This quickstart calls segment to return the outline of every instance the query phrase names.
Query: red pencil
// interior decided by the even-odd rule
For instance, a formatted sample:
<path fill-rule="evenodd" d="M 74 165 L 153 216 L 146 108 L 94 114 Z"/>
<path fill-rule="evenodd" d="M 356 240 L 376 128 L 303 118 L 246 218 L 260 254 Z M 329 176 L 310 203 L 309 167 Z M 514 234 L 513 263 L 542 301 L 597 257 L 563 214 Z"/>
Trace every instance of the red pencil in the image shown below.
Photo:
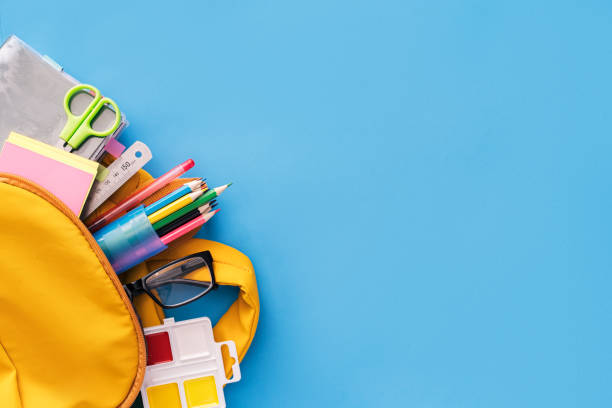
<path fill-rule="evenodd" d="M 91 222 L 88 226 L 89 230 L 93 233 L 126 212 L 134 208 L 146 198 L 162 188 L 194 166 L 194 161 L 189 159 L 169 171 L 138 191 L 132 194 L 119 203 L 113 208 Z"/>
<path fill-rule="evenodd" d="M 160 238 L 162 242 L 166 245 L 193 230 L 203 225 L 215 215 L 219 210 L 218 208 L 217 210 L 204 214 L 184 224 L 165 235 Z"/>

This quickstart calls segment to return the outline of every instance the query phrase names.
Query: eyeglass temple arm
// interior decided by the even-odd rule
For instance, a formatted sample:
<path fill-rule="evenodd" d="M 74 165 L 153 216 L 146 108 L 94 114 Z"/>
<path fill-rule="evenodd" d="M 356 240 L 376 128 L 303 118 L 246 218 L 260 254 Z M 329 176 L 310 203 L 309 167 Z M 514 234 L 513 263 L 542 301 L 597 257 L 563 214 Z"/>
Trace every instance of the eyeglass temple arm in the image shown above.
<path fill-rule="evenodd" d="M 144 291 L 142 280 L 138 280 L 134 282 L 133 282 L 123 285 L 123 287 L 127 294 L 130 300 L 133 300 L 134 297 L 139 294 L 139 293 Z"/>

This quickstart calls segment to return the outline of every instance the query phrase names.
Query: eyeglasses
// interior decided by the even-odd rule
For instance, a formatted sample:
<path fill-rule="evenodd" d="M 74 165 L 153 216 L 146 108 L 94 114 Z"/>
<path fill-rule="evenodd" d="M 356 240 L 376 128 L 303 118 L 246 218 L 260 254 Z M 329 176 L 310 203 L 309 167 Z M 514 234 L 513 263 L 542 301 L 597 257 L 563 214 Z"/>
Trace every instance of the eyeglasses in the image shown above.
<path fill-rule="evenodd" d="M 209 251 L 204 251 L 181 258 L 151 272 L 144 277 L 134 282 L 129 283 L 123 286 L 131 301 L 136 296 L 142 293 L 146 293 L 159 305 L 164 308 L 176 308 L 201 298 L 217 286 L 215 281 L 212 256 Z"/>

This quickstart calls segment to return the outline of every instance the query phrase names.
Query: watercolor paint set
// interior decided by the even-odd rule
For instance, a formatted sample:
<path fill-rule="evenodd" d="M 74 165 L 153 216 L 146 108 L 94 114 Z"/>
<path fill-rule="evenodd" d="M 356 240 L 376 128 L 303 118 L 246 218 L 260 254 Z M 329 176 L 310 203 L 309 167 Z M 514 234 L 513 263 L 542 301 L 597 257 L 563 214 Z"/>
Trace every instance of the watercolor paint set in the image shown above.
<path fill-rule="evenodd" d="M 147 367 L 141 392 L 144 408 L 222 408 L 226 406 L 223 390 L 225 384 L 237 382 L 241 377 L 236 348 L 233 341 L 215 343 L 211 320 L 204 317 L 177 322 L 173 318 L 165 319 L 163 325 L 145 328 L 144 330 L 147 347 Z M 234 361 L 232 368 L 232 378 L 227 380 L 221 350 L 225 345 Z"/>

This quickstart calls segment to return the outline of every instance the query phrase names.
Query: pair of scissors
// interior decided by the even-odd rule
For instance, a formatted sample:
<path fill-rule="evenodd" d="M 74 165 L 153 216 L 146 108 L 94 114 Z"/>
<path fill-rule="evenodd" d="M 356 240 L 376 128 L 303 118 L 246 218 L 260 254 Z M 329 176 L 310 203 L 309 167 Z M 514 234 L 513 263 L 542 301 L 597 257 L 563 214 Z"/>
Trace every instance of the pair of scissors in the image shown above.
<path fill-rule="evenodd" d="M 90 85 L 84 84 L 73 86 L 66 94 L 64 100 L 64 107 L 67 117 L 67 121 L 59 137 L 60 141 L 58 142 L 57 147 L 70 152 L 78 148 L 90 137 L 107 137 L 117 130 L 120 125 L 121 119 L 121 113 L 116 103 L 109 98 L 103 97 L 98 89 Z M 113 108 L 115 115 L 115 121 L 108 129 L 101 131 L 94 130 L 91 125 L 102 109 L 107 104 Z M 94 97 L 82 114 L 76 115 L 70 110 L 70 103 L 77 94 L 82 92 L 86 92 Z"/>

